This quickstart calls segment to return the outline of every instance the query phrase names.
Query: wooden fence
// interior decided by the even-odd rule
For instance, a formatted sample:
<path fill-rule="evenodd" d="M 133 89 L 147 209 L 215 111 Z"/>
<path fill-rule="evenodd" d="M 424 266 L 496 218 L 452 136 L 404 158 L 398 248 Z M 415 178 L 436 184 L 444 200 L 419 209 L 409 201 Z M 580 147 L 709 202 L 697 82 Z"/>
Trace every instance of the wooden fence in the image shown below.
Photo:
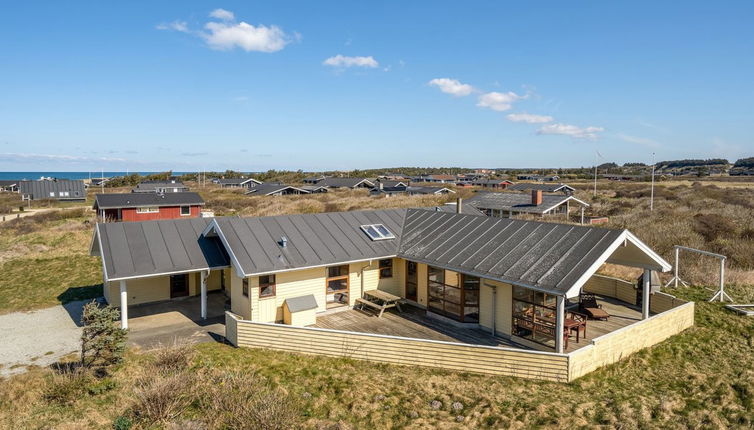
<path fill-rule="evenodd" d="M 264 348 L 300 353 L 304 353 L 405 365 L 417 365 L 457 371 L 510 376 L 560 382 L 568 382 L 568 356 L 564 354 L 438 341 L 305 327 L 296 327 L 279 324 L 254 322 L 243 320 L 230 313 L 226 313 L 226 321 L 231 320 L 226 326 L 226 332 L 235 329 L 235 333 L 227 333 L 226 337 L 237 346 Z"/>

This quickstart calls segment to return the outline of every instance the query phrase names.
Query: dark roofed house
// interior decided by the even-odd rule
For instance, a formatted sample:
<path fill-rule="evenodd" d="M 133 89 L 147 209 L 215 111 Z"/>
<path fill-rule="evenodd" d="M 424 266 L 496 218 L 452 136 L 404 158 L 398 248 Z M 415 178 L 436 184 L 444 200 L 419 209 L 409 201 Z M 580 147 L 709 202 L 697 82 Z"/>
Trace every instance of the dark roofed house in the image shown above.
<path fill-rule="evenodd" d="M 0 180 L 0 191 L 5 192 L 18 192 L 18 185 L 20 181 L 16 180 Z"/>
<path fill-rule="evenodd" d="M 64 201 L 82 201 L 86 199 L 86 188 L 83 180 L 72 180 L 55 179 L 51 180 L 20 181 L 18 188 L 23 200 L 37 200 L 50 199 Z"/>
<path fill-rule="evenodd" d="M 221 188 L 244 188 L 248 189 L 260 184 L 262 184 L 262 182 L 252 178 L 220 178 L 213 181 L 218 184 L 219 184 Z"/>
<path fill-rule="evenodd" d="M 310 192 L 305 189 L 289 185 L 268 183 L 263 183 L 249 189 L 245 194 L 247 195 L 260 196 L 275 196 L 290 195 L 307 194 Z"/>
<path fill-rule="evenodd" d="M 568 185 L 561 183 L 555 184 L 533 183 L 518 183 L 508 187 L 509 190 L 514 191 L 528 191 L 537 190 L 541 191 L 545 193 L 554 193 L 558 192 L 562 193 L 566 195 L 572 195 L 575 190 L 574 188 Z"/>
<path fill-rule="evenodd" d="M 484 188 L 499 189 L 505 189 L 514 184 L 513 182 L 503 179 L 478 179 L 474 181 L 473 180 L 472 185 Z"/>
<path fill-rule="evenodd" d="M 321 176 L 314 176 L 305 178 L 303 181 L 304 184 L 312 184 L 310 185 L 316 184 L 321 181 L 327 178 L 328 177 L 324 176 L 320 175 Z"/>
<path fill-rule="evenodd" d="M 322 193 L 326 193 L 328 192 L 328 188 L 324 186 L 318 185 L 304 185 L 300 187 L 297 187 L 303 190 L 304 190 L 308 193 L 313 194 Z"/>
<path fill-rule="evenodd" d="M 325 178 L 317 182 L 316 185 L 324 186 L 330 188 L 349 188 L 353 189 L 360 188 L 372 188 L 376 185 L 373 182 L 366 178 L 331 178 Z"/>
<path fill-rule="evenodd" d="M 166 181 L 156 180 L 144 181 L 138 184 L 132 191 L 134 193 L 168 193 L 185 192 L 189 191 L 189 188 L 179 181 L 172 179 Z"/>
<path fill-rule="evenodd" d="M 479 361 L 497 373 L 567 382 L 592 369 L 625 355 L 611 348 L 644 348 L 693 324 L 693 303 L 688 306 L 643 284 L 641 296 L 636 294 L 634 283 L 596 275 L 605 262 L 642 269 L 650 280 L 652 271 L 669 271 L 671 266 L 629 231 L 515 219 L 486 217 L 437 208 L 376 210 L 254 217 L 226 217 L 97 224 L 90 252 L 102 258 L 105 299 L 120 308 L 123 327 L 128 324 L 128 304 L 162 301 L 184 296 L 200 296 L 202 318 L 207 314 L 207 290 L 225 288 L 230 301 L 225 336 L 235 346 L 262 345 L 268 348 L 311 352 L 311 344 L 317 344 L 317 353 L 337 355 L 354 354 L 353 350 L 343 351 L 343 343 L 353 341 L 370 351 L 356 357 L 414 364 L 414 344 L 419 345 L 435 366 L 453 358 L 466 371 L 482 371 L 472 363 Z M 571 309 L 582 294 L 607 296 L 603 309 L 620 314 L 609 321 L 588 321 Z M 304 295 L 316 313 L 313 329 L 282 324 L 286 303 Z M 609 342 L 607 352 L 594 339 L 614 333 L 621 335 L 618 342 Z M 642 324 L 635 331 L 615 330 L 635 324 Z M 544 361 L 550 368 L 527 371 Z M 379 317 L 366 316 L 367 309 L 376 309 Z M 441 349 L 443 356 L 434 357 L 433 347 Z M 578 367 L 570 367 L 570 360 L 578 360 Z M 385 341 L 398 346 L 385 349 Z M 584 351 L 576 357 L 564 354 Z M 391 305 L 397 312 L 384 312 Z M 363 311 L 348 310 L 359 305 Z M 371 342 L 383 342 L 378 348 Z"/>
<path fill-rule="evenodd" d="M 192 218 L 200 216 L 201 209 L 205 204 L 204 200 L 195 192 L 159 193 L 126 193 L 96 194 L 95 201 L 93 207 L 101 219 L 107 221 L 136 221 L 159 220 L 182 218 Z"/>
<path fill-rule="evenodd" d="M 571 202 L 581 207 L 582 223 L 583 221 L 583 210 L 590 205 L 572 196 L 560 194 L 544 194 L 538 190 L 534 190 L 530 193 L 519 193 L 507 192 L 503 193 L 485 192 L 480 192 L 468 200 L 469 203 L 489 216 L 507 218 L 520 214 L 529 214 L 542 216 L 557 215 L 568 216 L 571 209 Z"/>

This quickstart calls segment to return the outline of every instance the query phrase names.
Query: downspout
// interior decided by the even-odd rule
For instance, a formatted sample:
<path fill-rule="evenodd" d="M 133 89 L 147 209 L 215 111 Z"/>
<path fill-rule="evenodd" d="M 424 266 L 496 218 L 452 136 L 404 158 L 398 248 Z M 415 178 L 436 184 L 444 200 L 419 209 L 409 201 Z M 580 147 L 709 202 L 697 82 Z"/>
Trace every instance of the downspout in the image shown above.
<path fill-rule="evenodd" d="M 497 289 L 495 285 L 492 286 L 493 292 L 493 299 L 492 320 L 492 335 L 496 337 L 496 319 L 497 297 Z"/>

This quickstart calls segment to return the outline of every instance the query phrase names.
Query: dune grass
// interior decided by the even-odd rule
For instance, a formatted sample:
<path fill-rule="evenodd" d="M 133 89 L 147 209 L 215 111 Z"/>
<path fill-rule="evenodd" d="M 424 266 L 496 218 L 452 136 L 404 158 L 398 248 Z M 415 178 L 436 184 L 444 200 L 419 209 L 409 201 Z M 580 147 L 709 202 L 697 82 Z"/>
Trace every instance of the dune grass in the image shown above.
<path fill-rule="evenodd" d="M 623 429 L 750 428 L 754 425 L 754 334 L 751 319 L 731 313 L 720 306 L 699 300 L 709 296 L 707 290 L 697 287 L 672 292 L 685 298 L 698 300 L 696 326 L 668 340 L 568 384 L 542 382 L 373 363 L 242 348 L 212 343 L 191 347 L 191 351 L 179 354 L 131 351 L 125 363 L 105 379 L 61 384 L 50 369 L 36 369 L 0 382 L 0 427 L 104 428 L 117 420 L 133 422 L 136 428 L 206 428 L 224 428 L 213 405 L 207 404 L 205 395 L 222 375 L 240 375 L 261 386 L 277 403 L 286 402 L 294 408 L 292 428 L 326 429 L 387 428 L 619 428 Z M 179 410 L 160 422 L 145 420 L 138 405 L 148 395 Z M 249 399 L 232 397 L 218 404 L 242 404 Z M 739 297 L 750 293 L 737 287 L 731 293 Z M 171 387 L 183 387 L 183 392 L 164 392 Z M 185 373 L 174 374 L 182 366 L 186 367 Z M 167 373 L 154 367 L 174 369 Z M 67 390 L 74 390 L 79 395 L 69 395 Z M 243 396 L 243 390 L 229 394 Z"/>

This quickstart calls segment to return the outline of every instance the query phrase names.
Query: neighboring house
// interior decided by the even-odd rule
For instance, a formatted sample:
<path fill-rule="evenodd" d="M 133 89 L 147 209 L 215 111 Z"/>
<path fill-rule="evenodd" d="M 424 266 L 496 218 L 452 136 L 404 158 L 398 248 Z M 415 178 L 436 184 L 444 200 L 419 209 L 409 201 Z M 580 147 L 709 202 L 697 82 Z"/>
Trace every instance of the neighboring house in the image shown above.
<path fill-rule="evenodd" d="M 23 200 L 35 200 L 50 199 L 64 201 L 84 201 L 86 198 L 86 188 L 83 180 L 72 180 L 55 179 L 51 180 L 20 181 L 18 187 Z"/>
<path fill-rule="evenodd" d="M 466 214 L 480 216 L 487 216 L 487 215 L 465 201 L 462 201 L 461 205 L 462 211 L 461 213 Z M 427 208 L 424 209 L 453 213 L 457 213 L 457 202 L 450 202 L 443 205 Z"/>
<path fill-rule="evenodd" d="M 305 184 L 309 184 L 311 185 L 316 184 L 322 180 L 326 179 L 328 177 L 324 176 L 315 176 L 313 177 L 308 177 L 303 180 L 304 185 Z"/>
<path fill-rule="evenodd" d="M 650 280 L 652 271 L 669 271 L 671 266 L 629 231 L 510 219 L 493 218 L 442 210 L 391 209 L 381 210 L 254 217 L 231 217 L 182 219 L 133 223 L 97 223 L 89 253 L 102 258 L 105 299 L 113 306 L 121 306 L 122 326 L 128 327 L 128 305 L 166 300 L 189 295 L 200 295 L 202 316 L 206 316 L 206 291 L 223 287 L 230 299 L 230 313 L 226 318 L 226 337 L 232 344 L 265 344 L 267 348 L 327 353 L 330 340 L 335 344 L 337 356 L 370 347 L 372 340 L 383 342 L 383 350 L 371 350 L 376 360 L 391 345 L 391 361 L 405 353 L 403 364 L 413 364 L 412 352 L 403 349 L 423 344 L 424 351 L 438 362 L 453 361 L 460 370 L 478 369 L 472 364 L 481 359 L 492 372 L 504 372 L 509 365 L 527 368 L 515 376 L 535 377 L 557 372 L 556 380 L 571 380 L 574 374 L 587 373 L 581 368 L 570 371 L 568 355 L 542 355 L 541 351 L 564 353 L 567 349 L 582 353 L 571 360 L 594 360 L 591 369 L 619 359 L 621 351 L 601 348 L 634 348 L 633 336 L 641 336 L 641 347 L 651 345 L 689 325 L 687 320 L 677 327 L 674 319 L 650 319 L 651 314 L 675 307 L 672 296 L 660 295 L 646 283 L 639 298 L 631 282 L 626 295 L 609 303 L 623 317 L 604 322 L 591 320 L 583 336 L 626 335 L 602 347 L 582 337 L 579 344 L 572 332 L 575 315 L 567 304 L 588 290 L 615 296 L 616 283 L 595 275 L 605 262 L 644 270 Z M 335 309 L 346 312 L 377 292 L 387 293 L 411 305 L 410 320 L 401 320 L 399 312 L 391 316 L 392 329 L 380 324 L 386 320 L 372 317 L 362 327 L 348 321 L 366 318 L 361 311 L 332 319 Z M 283 321 L 286 303 L 302 297 L 315 304 L 317 331 L 275 324 Z M 443 330 L 437 326 L 452 327 L 453 338 L 431 345 L 420 339 L 430 330 Z M 398 337 L 390 336 L 390 332 L 419 319 L 426 327 Z M 645 324 L 637 331 L 617 330 L 633 324 Z M 373 326 L 376 334 L 351 338 Z M 557 361 L 541 370 L 535 363 Z M 477 341 L 487 346 L 480 348 L 468 344 Z M 274 327 L 285 327 L 284 335 Z"/>
<path fill-rule="evenodd" d="M 456 175 L 436 174 L 430 175 L 424 175 L 414 178 L 414 181 L 418 182 L 441 183 L 455 183 L 457 179 Z"/>
<path fill-rule="evenodd" d="M 323 186 L 330 188 L 349 188 L 353 189 L 362 188 L 372 188 L 376 185 L 374 182 L 366 178 L 326 178 L 317 182 L 316 185 Z"/>
<path fill-rule="evenodd" d="M 213 181 L 218 184 L 219 184 L 221 188 L 244 188 L 248 189 L 260 184 L 262 184 L 262 182 L 252 178 L 221 178 Z"/>
<path fill-rule="evenodd" d="M 618 181 L 641 181 L 651 175 L 622 174 L 621 174 L 603 174 L 602 177 L 609 180 Z"/>
<path fill-rule="evenodd" d="M 5 192 L 18 192 L 18 185 L 20 181 L 16 180 L 0 180 L 0 191 Z"/>
<path fill-rule="evenodd" d="M 91 178 L 91 180 L 89 184 L 84 184 L 88 187 L 101 187 L 106 184 L 112 179 L 109 178 Z"/>
<path fill-rule="evenodd" d="M 572 195 L 575 190 L 575 188 L 565 184 L 560 183 L 558 184 L 524 183 L 518 183 L 508 187 L 508 190 L 513 191 L 528 191 L 537 190 L 541 191 L 545 193 L 555 193 L 559 192 L 568 195 Z"/>
<path fill-rule="evenodd" d="M 134 193 L 168 193 L 185 192 L 189 191 L 189 188 L 179 181 L 175 180 L 161 181 L 156 180 L 154 181 L 145 181 L 138 184 L 132 191 Z"/>
<path fill-rule="evenodd" d="M 402 186 L 390 187 L 382 187 L 378 186 L 370 190 L 370 195 L 382 195 L 389 196 L 398 194 L 415 195 L 440 195 L 444 194 L 455 193 L 455 191 L 444 187 L 422 186 L 410 186 L 406 187 Z"/>
<path fill-rule="evenodd" d="M 389 188 L 406 187 L 410 186 L 410 181 L 406 180 L 397 180 L 381 179 L 377 179 L 375 185 L 377 187 Z"/>
<path fill-rule="evenodd" d="M 513 182 L 503 179 L 481 179 L 479 180 L 472 181 L 472 185 L 478 187 L 494 189 L 501 189 L 499 190 L 505 189 L 514 184 Z"/>
<path fill-rule="evenodd" d="M 297 188 L 300 188 L 311 194 L 321 193 L 325 193 L 328 192 L 328 188 L 324 186 L 316 185 L 304 185 L 300 187 Z"/>
<path fill-rule="evenodd" d="M 181 192 L 177 193 L 126 193 L 96 194 L 93 208 L 101 219 L 107 221 L 138 221 L 161 220 L 190 217 L 198 217 L 205 202 L 196 192 Z"/>
<path fill-rule="evenodd" d="M 466 201 L 470 204 L 491 217 L 509 218 L 521 214 L 529 214 L 542 216 L 555 215 L 568 216 L 573 204 L 580 207 L 582 220 L 584 211 L 588 204 L 571 196 L 560 194 L 544 194 L 539 190 L 534 190 L 529 193 L 508 193 L 480 192 Z"/>
<path fill-rule="evenodd" d="M 308 194 L 309 192 L 303 188 L 295 187 L 290 185 L 280 184 L 263 183 L 249 189 L 245 194 L 248 195 L 253 195 L 276 196 L 287 195 Z"/>

